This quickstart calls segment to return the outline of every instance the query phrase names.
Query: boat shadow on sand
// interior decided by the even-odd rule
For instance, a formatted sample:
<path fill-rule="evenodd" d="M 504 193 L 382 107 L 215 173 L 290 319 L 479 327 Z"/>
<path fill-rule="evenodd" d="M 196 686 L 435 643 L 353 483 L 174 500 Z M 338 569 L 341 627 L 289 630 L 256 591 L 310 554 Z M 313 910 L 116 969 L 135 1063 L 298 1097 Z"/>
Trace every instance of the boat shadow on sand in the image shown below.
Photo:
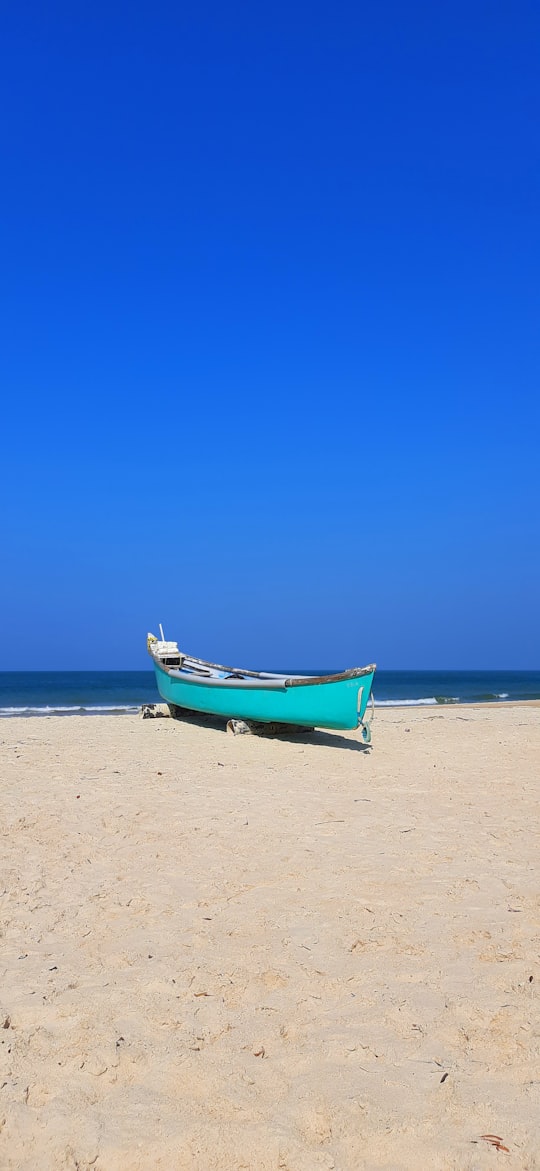
<path fill-rule="evenodd" d="M 244 734 L 263 740 L 276 740 L 293 744 L 311 744 L 336 749 L 365 753 L 369 753 L 372 745 L 346 736 L 337 731 L 329 731 L 321 729 L 272 724 L 265 725 L 259 723 L 249 725 L 243 721 L 233 720 L 226 722 L 221 718 L 211 714 L 201 713 L 175 707 L 170 713 L 171 718 L 178 723 L 185 723 L 205 728 L 209 728 L 227 734 L 239 735 Z"/>

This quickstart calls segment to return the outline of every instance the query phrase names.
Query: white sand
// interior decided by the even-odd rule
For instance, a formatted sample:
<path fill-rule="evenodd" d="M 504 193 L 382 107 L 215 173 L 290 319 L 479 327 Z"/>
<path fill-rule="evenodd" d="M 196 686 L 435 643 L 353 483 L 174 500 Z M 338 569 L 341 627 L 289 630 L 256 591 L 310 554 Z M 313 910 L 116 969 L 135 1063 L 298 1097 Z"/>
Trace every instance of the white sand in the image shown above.
<path fill-rule="evenodd" d="M 0 1168 L 4 1171 L 246 1171 L 280 1171 L 540 1168 L 539 923 L 538 777 L 540 772 L 540 708 L 500 706 L 495 708 L 390 709 L 376 715 L 372 753 L 356 750 L 356 735 L 323 734 L 290 742 L 230 736 L 217 729 L 135 717 L 10 719 L 0 723 L 1 794 Z M 508 1154 L 480 1137 L 487 1133 L 500 1136 Z"/>

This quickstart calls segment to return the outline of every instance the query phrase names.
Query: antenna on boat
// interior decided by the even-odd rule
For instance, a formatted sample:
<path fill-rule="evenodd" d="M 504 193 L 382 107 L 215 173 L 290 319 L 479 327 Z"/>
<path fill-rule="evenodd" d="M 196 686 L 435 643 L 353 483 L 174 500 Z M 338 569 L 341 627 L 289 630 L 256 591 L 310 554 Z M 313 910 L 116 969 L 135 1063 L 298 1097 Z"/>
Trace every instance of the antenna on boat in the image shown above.
<path fill-rule="evenodd" d="M 161 622 L 159 625 L 159 628 L 161 636 L 161 641 L 165 641 L 163 629 Z"/>

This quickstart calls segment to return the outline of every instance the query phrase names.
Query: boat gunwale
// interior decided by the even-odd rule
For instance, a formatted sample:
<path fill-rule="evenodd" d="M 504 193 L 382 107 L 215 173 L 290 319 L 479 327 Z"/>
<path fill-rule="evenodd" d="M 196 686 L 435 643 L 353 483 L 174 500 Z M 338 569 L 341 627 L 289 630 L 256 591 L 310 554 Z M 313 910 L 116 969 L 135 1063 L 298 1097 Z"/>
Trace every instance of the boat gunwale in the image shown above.
<path fill-rule="evenodd" d="M 264 690 L 285 692 L 287 682 L 283 679 L 261 679 L 253 678 L 247 679 L 231 678 L 227 679 L 200 675 L 194 673 L 184 672 L 180 668 L 170 667 L 167 672 L 170 678 L 189 685 L 206 686 L 213 688 L 231 690 Z"/>
<path fill-rule="evenodd" d="M 149 647 L 149 653 L 154 662 L 167 674 L 183 682 L 214 687 L 250 685 L 254 688 L 258 684 L 257 689 L 265 687 L 269 690 L 301 686 L 313 686 L 337 683 L 373 674 L 376 669 L 376 664 L 353 668 L 334 674 L 319 676 L 290 676 L 253 671 L 214 663 L 178 652 L 180 659 L 188 659 L 190 663 L 196 663 L 208 668 L 233 674 L 241 674 L 245 679 L 232 678 L 226 679 L 188 673 L 183 674 L 178 666 L 164 663 Z"/>

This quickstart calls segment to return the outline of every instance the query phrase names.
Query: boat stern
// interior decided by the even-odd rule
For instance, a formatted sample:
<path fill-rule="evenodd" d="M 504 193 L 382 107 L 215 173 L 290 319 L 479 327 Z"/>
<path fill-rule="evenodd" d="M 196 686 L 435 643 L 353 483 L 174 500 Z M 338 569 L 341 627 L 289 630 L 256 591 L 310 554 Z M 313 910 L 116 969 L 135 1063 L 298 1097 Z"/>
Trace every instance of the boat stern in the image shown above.
<path fill-rule="evenodd" d="M 359 690 L 358 695 L 358 727 L 361 731 L 362 737 L 366 744 L 371 744 L 371 725 L 374 715 L 374 700 L 372 687 L 376 666 L 372 665 L 370 672 L 364 676 L 363 685 Z M 369 703 L 371 708 L 369 717 L 366 717 Z"/>

